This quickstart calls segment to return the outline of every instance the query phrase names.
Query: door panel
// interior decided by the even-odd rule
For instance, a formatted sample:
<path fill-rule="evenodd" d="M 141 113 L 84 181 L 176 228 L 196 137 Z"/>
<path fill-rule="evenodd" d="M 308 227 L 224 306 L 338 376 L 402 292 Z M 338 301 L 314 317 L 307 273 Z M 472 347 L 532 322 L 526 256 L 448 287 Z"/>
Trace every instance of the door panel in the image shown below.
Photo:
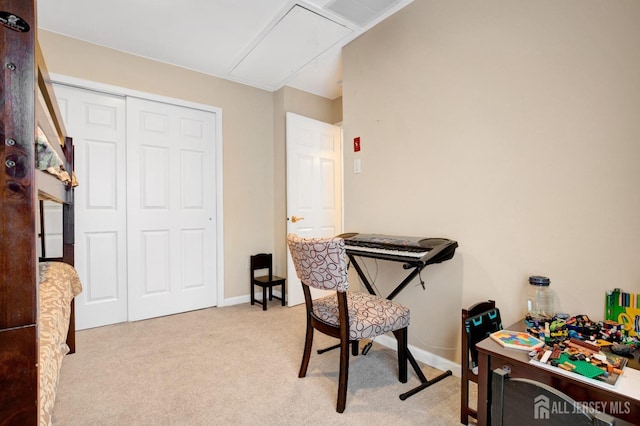
<path fill-rule="evenodd" d="M 126 186 L 124 170 L 126 160 L 125 155 L 126 134 L 125 117 L 125 98 L 61 85 L 55 85 L 56 94 L 67 130 L 73 137 L 75 148 L 75 166 L 79 184 L 75 191 L 75 266 L 83 285 L 83 291 L 76 299 L 76 326 L 78 330 L 120 322 L 127 321 L 126 206 Z"/>
<path fill-rule="evenodd" d="M 215 166 L 215 113 L 203 111 L 135 98 L 128 98 L 127 106 L 128 138 L 127 152 L 128 160 L 128 253 L 129 275 L 129 320 L 138 320 L 217 305 L 215 235 Z"/>
<path fill-rule="evenodd" d="M 287 177 L 287 207 L 288 221 L 287 232 L 296 234 L 303 237 L 330 237 L 339 234 L 342 229 L 342 172 L 341 131 L 340 127 L 291 113 L 286 114 Z M 289 306 L 305 303 L 300 282 L 297 277 L 288 251 L 288 273 L 287 298 Z M 314 298 L 325 293 L 311 289 Z M 293 222 L 293 216 L 304 219 Z"/>
<path fill-rule="evenodd" d="M 126 292 L 123 293 L 122 289 L 117 280 L 113 280 L 112 273 L 118 269 L 115 254 L 117 253 L 118 235 L 116 232 L 101 232 L 97 233 L 87 233 L 85 239 L 87 250 L 87 254 L 86 258 L 88 261 L 87 275 L 88 281 L 93 285 L 85 286 L 87 305 L 126 300 Z M 121 317 L 119 321 L 125 321 L 127 317 Z"/>

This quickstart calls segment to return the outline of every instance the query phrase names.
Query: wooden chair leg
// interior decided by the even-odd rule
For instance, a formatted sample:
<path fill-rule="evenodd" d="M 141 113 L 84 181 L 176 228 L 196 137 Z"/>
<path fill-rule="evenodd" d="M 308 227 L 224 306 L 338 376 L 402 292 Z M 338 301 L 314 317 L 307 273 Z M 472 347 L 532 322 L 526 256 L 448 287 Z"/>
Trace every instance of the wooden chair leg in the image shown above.
<path fill-rule="evenodd" d="M 299 378 L 305 377 L 307 369 L 309 362 L 311 352 L 314 330 L 311 324 L 311 319 L 307 316 L 307 328 L 306 332 L 305 343 L 301 365 L 299 372 Z"/>
<path fill-rule="evenodd" d="M 263 287 L 262 288 L 262 297 L 263 311 L 266 311 L 267 309 L 267 288 Z"/>
<path fill-rule="evenodd" d="M 462 370 L 461 379 L 461 404 L 460 415 L 461 423 L 467 425 L 469 422 L 469 416 L 477 420 L 477 411 L 470 407 L 469 402 L 469 384 L 472 380 L 471 373 L 469 369 L 469 365 L 463 361 L 461 365 Z"/>
<path fill-rule="evenodd" d="M 341 341 L 340 348 L 340 364 L 339 379 L 338 394 L 337 407 L 336 411 L 340 413 L 344 412 L 346 404 L 347 389 L 348 383 L 349 352 L 349 343 L 347 339 Z"/>
<path fill-rule="evenodd" d="M 468 411 L 467 413 L 468 405 L 468 379 L 465 375 L 463 371 L 461 382 L 461 402 L 460 415 L 461 415 L 460 419 L 461 423 L 467 425 L 468 423 Z M 465 367 L 464 362 L 461 367 L 464 369 Z"/>
<path fill-rule="evenodd" d="M 407 337 L 407 333 L 408 329 L 406 327 L 404 328 L 393 332 L 397 340 L 397 345 L 399 376 L 399 381 L 402 383 L 406 383 L 408 379 L 407 376 L 407 366 L 408 362 L 407 349 L 408 340 Z"/>
<path fill-rule="evenodd" d="M 285 306 L 285 283 L 283 282 L 281 286 L 281 302 L 282 306 Z"/>
<path fill-rule="evenodd" d="M 255 286 L 252 282 L 251 285 L 251 292 L 250 290 L 251 296 L 251 305 L 254 305 L 255 303 Z"/>

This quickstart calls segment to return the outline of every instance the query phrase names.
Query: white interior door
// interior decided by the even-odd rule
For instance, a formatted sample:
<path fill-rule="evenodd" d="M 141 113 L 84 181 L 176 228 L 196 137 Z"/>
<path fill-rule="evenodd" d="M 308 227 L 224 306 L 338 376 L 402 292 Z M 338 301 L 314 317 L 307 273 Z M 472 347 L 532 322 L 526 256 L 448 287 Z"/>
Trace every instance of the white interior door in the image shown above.
<path fill-rule="evenodd" d="M 129 320 L 138 320 L 213 306 L 217 304 L 216 267 L 216 183 L 215 166 L 216 120 L 215 113 L 131 97 L 127 104 L 127 166 Z"/>
<path fill-rule="evenodd" d="M 291 113 L 286 113 L 287 186 L 287 232 L 296 234 L 303 237 L 332 237 L 342 232 L 342 146 L 340 127 Z M 287 302 L 290 307 L 304 302 L 304 296 L 291 259 L 290 254 L 287 250 L 288 264 Z M 321 292 L 312 290 L 312 297 L 321 296 Z"/>
<path fill-rule="evenodd" d="M 83 285 L 83 291 L 76 299 L 75 305 L 76 325 L 77 330 L 127 321 L 126 205 L 125 149 L 126 141 L 125 110 L 125 97 L 112 95 L 61 85 L 55 85 L 55 91 L 67 131 L 72 135 L 75 148 L 75 169 L 80 184 L 75 191 L 75 266 Z"/>

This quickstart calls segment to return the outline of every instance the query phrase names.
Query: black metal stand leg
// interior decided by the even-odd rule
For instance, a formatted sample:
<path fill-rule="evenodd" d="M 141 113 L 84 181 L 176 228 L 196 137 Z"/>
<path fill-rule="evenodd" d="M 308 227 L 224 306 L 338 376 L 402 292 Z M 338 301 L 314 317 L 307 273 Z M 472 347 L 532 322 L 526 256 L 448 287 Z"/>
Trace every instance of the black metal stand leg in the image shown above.
<path fill-rule="evenodd" d="M 411 353 L 409 349 L 407 349 L 407 358 L 409 361 L 419 379 L 420 379 L 421 383 L 424 383 L 428 381 L 417 362 Z"/>
<path fill-rule="evenodd" d="M 340 346 L 339 342 L 338 344 L 322 349 L 318 349 L 317 352 L 319 354 L 321 354 L 340 347 Z"/>
<path fill-rule="evenodd" d="M 428 380 L 422 371 L 420 367 L 409 350 L 407 348 L 407 357 L 414 370 L 421 381 L 421 385 L 420 385 L 409 391 L 400 395 L 399 397 L 401 400 L 405 400 L 411 396 L 417 393 L 438 382 L 447 377 L 452 375 L 452 371 L 448 370 L 430 380 Z"/>
<path fill-rule="evenodd" d="M 359 342 L 357 341 L 352 341 L 351 344 L 351 352 L 353 356 L 357 356 L 359 352 Z M 317 350 L 317 353 L 320 354 L 327 352 L 334 349 L 340 348 L 340 343 L 337 344 L 326 348 L 325 348 Z M 363 350 L 363 355 L 367 355 L 366 354 Z"/>

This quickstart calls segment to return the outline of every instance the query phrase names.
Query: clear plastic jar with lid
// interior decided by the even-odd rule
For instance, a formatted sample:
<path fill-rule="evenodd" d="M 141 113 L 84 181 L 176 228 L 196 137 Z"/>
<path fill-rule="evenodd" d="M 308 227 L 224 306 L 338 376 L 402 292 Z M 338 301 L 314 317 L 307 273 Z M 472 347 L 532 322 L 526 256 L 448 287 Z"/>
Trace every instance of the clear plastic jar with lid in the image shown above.
<path fill-rule="evenodd" d="M 554 295 L 549 286 L 550 284 L 550 279 L 542 276 L 531 276 L 529 279 L 529 285 L 527 297 L 527 307 L 529 316 L 534 319 L 540 319 L 551 318 L 555 315 L 554 308 Z"/>

